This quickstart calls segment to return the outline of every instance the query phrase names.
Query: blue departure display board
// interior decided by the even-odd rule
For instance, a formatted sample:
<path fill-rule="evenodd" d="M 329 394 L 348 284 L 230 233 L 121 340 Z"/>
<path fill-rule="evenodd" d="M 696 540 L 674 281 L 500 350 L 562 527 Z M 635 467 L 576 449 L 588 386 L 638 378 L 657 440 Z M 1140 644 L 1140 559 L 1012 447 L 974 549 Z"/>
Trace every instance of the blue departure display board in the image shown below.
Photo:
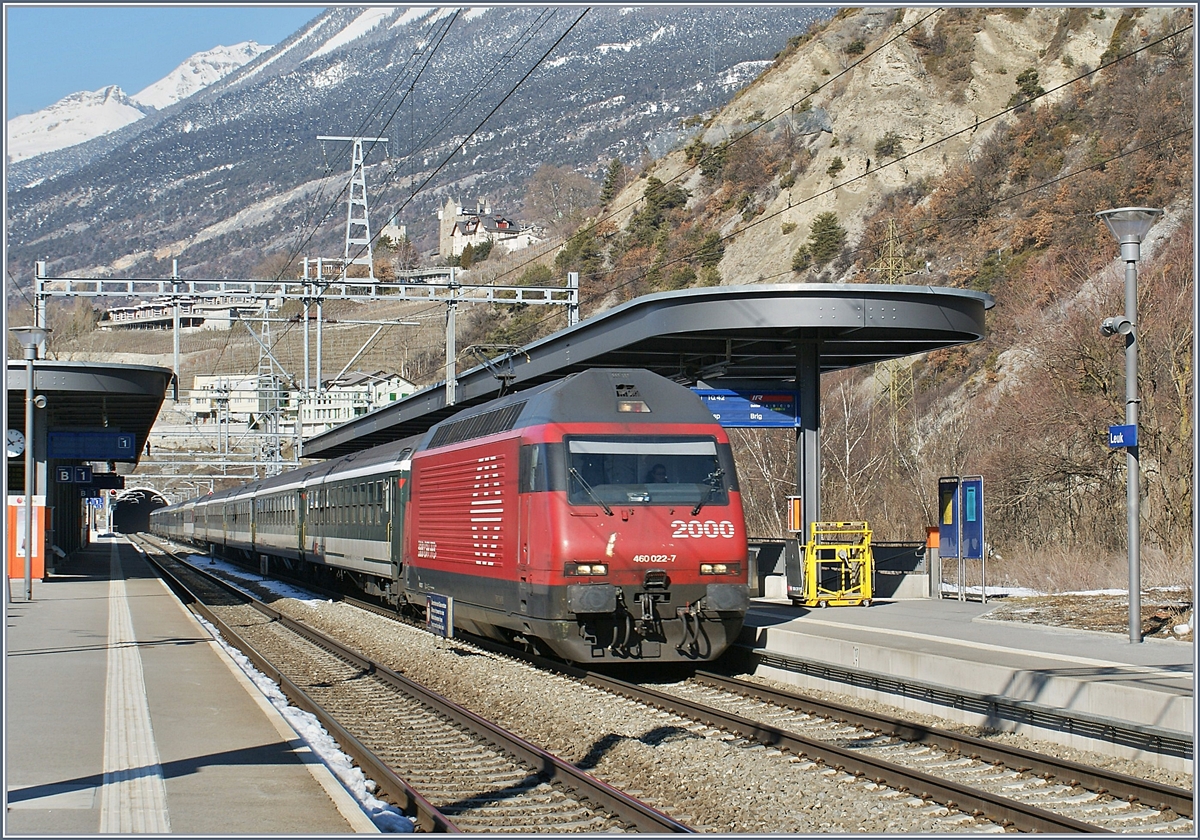
<path fill-rule="evenodd" d="M 721 426 L 732 428 L 799 428 L 798 395 L 796 391 L 753 391 L 692 388 L 693 392 L 701 398 Z"/>
<path fill-rule="evenodd" d="M 103 460 L 137 461 L 136 436 L 132 433 L 93 431 L 81 432 L 49 431 L 48 436 L 48 458 L 55 459 Z"/>

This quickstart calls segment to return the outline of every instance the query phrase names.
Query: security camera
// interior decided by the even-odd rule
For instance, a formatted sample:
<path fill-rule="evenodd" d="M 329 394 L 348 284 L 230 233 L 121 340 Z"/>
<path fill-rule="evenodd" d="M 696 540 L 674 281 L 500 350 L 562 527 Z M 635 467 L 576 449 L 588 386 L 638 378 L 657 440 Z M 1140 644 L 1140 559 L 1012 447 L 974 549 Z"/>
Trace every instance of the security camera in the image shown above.
<path fill-rule="evenodd" d="M 44 409 L 47 404 L 47 398 L 43 395 L 38 395 L 34 398 L 33 402 L 36 408 L 40 409 Z"/>
<path fill-rule="evenodd" d="M 1134 325 L 1128 318 L 1121 316 L 1105 318 L 1101 325 L 1101 331 L 1104 336 L 1123 335 L 1129 335 L 1133 330 Z"/>

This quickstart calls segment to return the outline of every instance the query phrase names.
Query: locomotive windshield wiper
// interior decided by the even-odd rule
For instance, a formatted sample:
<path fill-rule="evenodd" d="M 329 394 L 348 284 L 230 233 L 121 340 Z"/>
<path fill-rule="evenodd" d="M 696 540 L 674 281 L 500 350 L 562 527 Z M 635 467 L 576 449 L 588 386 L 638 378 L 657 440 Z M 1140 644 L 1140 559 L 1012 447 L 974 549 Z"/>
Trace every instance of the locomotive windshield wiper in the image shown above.
<path fill-rule="evenodd" d="M 694 516 L 697 515 L 701 509 L 712 497 L 717 488 L 721 486 L 721 481 L 725 471 L 719 467 L 718 469 L 709 474 L 704 483 L 708 485 L 708 489 L 694 507 L 690 515 Z"/>
<path fill-rule="evenodd" d="M 591 498 L 600 505 L 606 514 L 610 516 L 614 515 L 612 510 L 609 505 L 605 503 L 583 477 L 575 467 L 569 467 L 569 474 L 577 480 Z"/>

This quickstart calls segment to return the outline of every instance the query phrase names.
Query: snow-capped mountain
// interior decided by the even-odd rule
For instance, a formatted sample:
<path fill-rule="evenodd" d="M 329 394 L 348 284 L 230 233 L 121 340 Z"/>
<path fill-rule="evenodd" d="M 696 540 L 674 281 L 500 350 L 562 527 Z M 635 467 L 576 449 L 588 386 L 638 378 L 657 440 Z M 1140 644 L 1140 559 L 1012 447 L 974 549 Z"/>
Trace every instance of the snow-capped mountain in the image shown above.
<path fill-rule="evenodd" d="M 145 117 L 150 111 L 165 109 L 223 78 L 271 48 L 250 40 L 229 47 L 221 46 L 192 55 L 165 77 L 132 96 L 127 95 L 115 84 L 94 92 L 80 92 L 68 95 L 53 105 L 31 114 L 17 116 L 7 123 L 6 157 L 12 163 L 77 145 L 120 129 Z"/>
<path fill-rule="evenodd" d="M 10 163 L 78 144 L 121 128 L 144 117 L 146 113 L 116 85 L 93 92 L 80 92 L 68 95 L 53 105 L 31 114 L 17 116 L 7 123 L 6 157 Z"/>
<path fill-rule="evenodd" d="M 219 46 L 211 50 L 194 54 L 165 77 L 132 96 L 132 100 L 140 105 L 161 110 L 192 95 L 199 90 L 212 84 L 272 48 L 253 41 L 248 41 L 229 46 Z"/>
<path fill-rule="evenodd" d="M 497 6 L 466 9 L 419 7 L 331 7 L 246 65 L 173 105 L 88 142 L 8 166 L 9 269 L 20 275 L 37 259 L 48 259 L 51 272 L 135 272 L 151 277 L 175 259 L 194 276 L 245 276 L 269 254 L 303 247 L 313 254 L 342 253 L 345 231 L 344 187 L 351 161 L 351 144 L 317 140 L 320 135 L 386 136 L 389 143 L 364 150 L 372 217 L 378 222 L 399 215 L 419 249 L 437 242 L 436 210 L 452 197 L 467 203 L 486 196 L 495 207 L 517 208 L 531 176 L 542 164 L 570 167 L 599 181 L 613 157 L 635 169 L 702 130 L 704 118 L 729 101 L 740 85 L 771 66 L 787 44 L 833 10 L 809 6 L 664 4 L 638 7 Z"/>

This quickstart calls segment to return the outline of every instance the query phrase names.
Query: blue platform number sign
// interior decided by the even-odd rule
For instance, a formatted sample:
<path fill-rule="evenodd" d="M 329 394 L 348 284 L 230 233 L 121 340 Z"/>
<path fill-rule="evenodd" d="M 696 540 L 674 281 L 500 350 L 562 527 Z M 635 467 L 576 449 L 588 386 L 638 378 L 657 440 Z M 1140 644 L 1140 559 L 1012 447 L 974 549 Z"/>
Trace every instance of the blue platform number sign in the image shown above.
<path fill-rule="evenodd" d="M 960 486 L 962 512 L 961 523 L 961 552 L 963 560 L 983 560 L 984 553 L 983 481 L 981 475 L 962 478 Z"/>
<path fill-rule="evenodd" d="M 444 638 L 453 638 L 453 599 L 448 596 L 433 594 L 427 594 L 427 628 L 433 633 Z"/>
<path fill-rule="evenodd" d="M 958 477 L 941 477 L 938 484 L 939 502 L 939 556 L 943 558 L 959 558 L 959 503 L 960 481 Z"/>
<path fill-rule="evenodd" d="M 1130 448 L 1138 446 L 1137 431 L 1137 425 L 1129 424 L 1131 425 L 1117 425 L 1109 427 L 1109 448 Z"/>

